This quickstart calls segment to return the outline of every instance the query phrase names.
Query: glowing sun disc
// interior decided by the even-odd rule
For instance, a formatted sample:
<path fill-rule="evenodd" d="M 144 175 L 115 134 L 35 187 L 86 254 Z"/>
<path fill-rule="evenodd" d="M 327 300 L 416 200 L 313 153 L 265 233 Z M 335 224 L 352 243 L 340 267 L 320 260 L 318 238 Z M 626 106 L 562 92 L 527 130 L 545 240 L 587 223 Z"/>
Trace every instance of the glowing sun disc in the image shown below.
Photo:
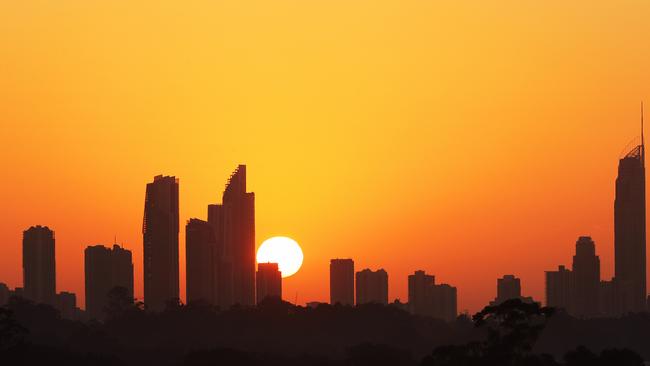
<path fill-rule="evenodd" d="M 296 241 L 288 237 L 281 236 L 277 236 L 265 240 L 257 250 L 257 263 L 278 263 L 279 269 L 283 278 L 284 278 L 294 275 L 300 268 L 304 258 L 302 250 Z"/>

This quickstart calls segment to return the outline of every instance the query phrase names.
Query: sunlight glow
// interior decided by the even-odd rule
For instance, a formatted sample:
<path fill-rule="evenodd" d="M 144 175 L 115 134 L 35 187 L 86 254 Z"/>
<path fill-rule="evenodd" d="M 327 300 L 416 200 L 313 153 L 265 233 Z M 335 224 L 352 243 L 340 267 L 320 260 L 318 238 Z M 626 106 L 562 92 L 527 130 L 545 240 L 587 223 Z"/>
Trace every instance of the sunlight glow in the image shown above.
<path fill-rule="evenodd" d="M 277 236 L 265 240 L 259 248 L 257 252 L 257 263 L 265 263 L 269 262 L 278 264 L 280 270 L 283 278 L 284 278 L 294 275 L 301 267 L 303 260 L 303 253 L 300 247 L 296 241 L 288 237 L 281 236 Z"/>

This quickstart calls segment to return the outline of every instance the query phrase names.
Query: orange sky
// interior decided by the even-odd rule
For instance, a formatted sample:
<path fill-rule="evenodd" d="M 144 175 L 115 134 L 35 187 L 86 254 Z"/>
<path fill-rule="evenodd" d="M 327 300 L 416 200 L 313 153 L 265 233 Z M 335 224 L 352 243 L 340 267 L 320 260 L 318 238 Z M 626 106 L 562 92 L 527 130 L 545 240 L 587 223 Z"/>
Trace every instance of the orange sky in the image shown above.
<path fill-rule="evenodd" d="M 206 216 L 206 204 L 219 201 L 226 179 L 239 162 L 248 164 L 249 189 L 256 193 L 257 245 L 272 235 L 293 236 L 302 246 L 306 256 L 301 272 L 283 282 L 285 299 L 301 302 L 328 299 L 328 261 L 334 257 L 354 257 L 357 269 L 383 267 L 389 272 L 390 298 L 406 299 L 406 275 L 419 268 L 436 275 L 437 280 L 459 286 L 459 310 L 476 311 L 495 295 L 496 278 L 508 272 L 522 277 L 524 294 L 543 299 L 544 271 L 570 262 L 577 236 L 588 234 L 595 239 L 605 279 L 613 271 L 613 195 L 618 155 L 639 132 L 639 100 L 650 101 L 650 5 L 647 1 L 562 1 L 300 0 L 146 1 L 1 1 L 0 7 L 0 167 L 3 173 L 0 188 L 0 279 L 12 287 L 21 285 L 21 234 L 29 225 L 44 224 L 56 230 L 58 290 L 75 291 L 83 305 L 83 248 L 90 244 L 111 244 L 114 236 L 135 254 L 136 296 L 142 297 L 142 220 L 145 185 L 156 173 L 180 177 L 181 220 Z M 184 296 L 184 254 L 181 259 L 181 292 Z"/>

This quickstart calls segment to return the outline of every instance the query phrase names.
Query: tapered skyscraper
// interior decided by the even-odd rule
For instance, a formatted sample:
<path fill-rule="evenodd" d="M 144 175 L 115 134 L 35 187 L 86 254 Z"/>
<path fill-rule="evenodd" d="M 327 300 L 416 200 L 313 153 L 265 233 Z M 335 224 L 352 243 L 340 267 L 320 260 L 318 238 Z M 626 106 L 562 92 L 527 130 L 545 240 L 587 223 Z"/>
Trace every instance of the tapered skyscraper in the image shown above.
<path fill-rule="evenodd" d="M 33 226 L 23 232 L 23 275 L 24 293 L 25 297 L 35 302 L 55 305 L 56 286 L 55 265 L 55 241 L 54 232 L 47 227 L 39 226 Z"/>
<path fill-rule="evenodd" d="M 223 280 L 232 283 L 231 298 L 231 304 L 250 305 L 255 305 L 255 265 L 256 261 L 255 254 L 255 228 L 254 205 L 254 193 L 246 191 L 246 165 L 239 165 L 230 178 L 223 194 L 223 240 L 224 244 L 222 261 L 230 267 L 228 275 Z"/>
<path fill-rule="evenodd" d="M 167 301 L 179 299 L 179 189 L 178 180 L 174 177 L 160 175 L 155 177 L 152 183 L 147 184 L 146 191 L 143 227 L 144 265 L 144 300 L 146 308 L 156 311 L 163 310 Z"/>
<path fill-rule="evenodd" d="M 644 156 L 645 151 L 642 131 L 641 144 L 635 147 L 619 160 L 618 173 L 616 181 L 615 216 L 615 284 L 617 292 L 617 311 L 621 313 L 646 311 L 646 241 L 645 178 Z"/>

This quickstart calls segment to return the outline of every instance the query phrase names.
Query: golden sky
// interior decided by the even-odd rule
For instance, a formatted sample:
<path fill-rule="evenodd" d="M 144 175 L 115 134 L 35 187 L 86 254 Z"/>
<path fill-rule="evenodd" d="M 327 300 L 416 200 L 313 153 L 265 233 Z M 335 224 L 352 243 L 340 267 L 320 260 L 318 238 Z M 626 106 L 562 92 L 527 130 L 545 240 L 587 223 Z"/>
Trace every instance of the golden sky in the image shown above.
<path fill-rule="evenodd" d="M 89 244 L 112 244 L 114 236 L 134 253 L 136 296 L 142 298 L 142 220 L 145 186 L 157 173 L 180 177 L 181 224 L 191 217 L 206 218 L 206 204 L 218 202 L 227 177 L 239 162 L 248 164 L 249 190 L 256 192 L 257 243 L 277 234 L 296 238 L 306 254 L 302 270 L 282 284 L 287 301 L 327 301 L 329 258 L 353 257 L 358 269 L 384 267 L 389 273 L 389 297 L 406 300 L 406 275 L 420 268 L 459 288 L 459 310 L 476 311 L 495 296 L 496 278 L 509 272 L 522 277 L 523 293 L 543 300 L 544 272 L 570 262 L 578 235 L 590 235 L 595 239 L 604 278 L 611 277 L 613 266 L 613 198 L 617 159 L 627 144 L 639 135 L 639 101 L 650 101 L 650 2 L 643 0 L 599 1 L 273 0 L 167 1 L 22 0 L 0 2 L 0 203 L 0 282 L 21 286 L 21 232 L 32 224 L 48 225 L 56 231 L 58 291 L 74 291 L 83 305 L 83 249 Z M 184 297 L 184 229 L 181 234 L 181 293 Z"/>

